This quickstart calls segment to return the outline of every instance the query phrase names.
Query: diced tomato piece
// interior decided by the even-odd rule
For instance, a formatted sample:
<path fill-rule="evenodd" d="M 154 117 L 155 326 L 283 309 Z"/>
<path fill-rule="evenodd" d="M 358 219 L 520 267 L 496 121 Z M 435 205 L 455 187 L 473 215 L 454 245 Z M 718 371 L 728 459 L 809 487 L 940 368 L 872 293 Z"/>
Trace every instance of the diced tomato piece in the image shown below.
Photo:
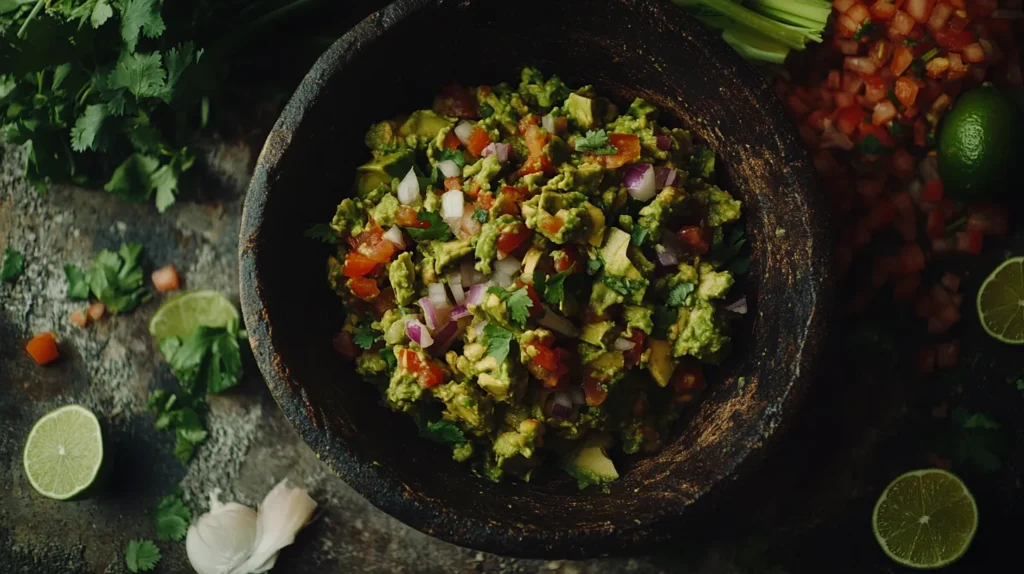
<path fill-rule="evenodd" d="M 864 100 L 870 104 L 874 104 L 885 99 L 887 95 L 888 89 L 886 82 L 878 75 L 866 78 L 865 83 L 866 87 L 865 89 Z"/>
<path fill-rule="evenodd" d="M 352 333 L 346 331 L 342 331 L 333 338 L 332 343 L 334 350 L 347 359 L 353 360 L 358 356 L 360 352 L 353 342 Z"/>
<path fill-rule="evenodd" d="M 638 136 L 631 134 L 612 133 L 608 135 L 609 143 L 618 150 L 617 154 L 598 156 L 607 168 L 614 169 L 640 158 L 641 152 L 640 142 Z"/>
<path fill-rule="evenodd" d="M 59 355 L 54 333 L 50 332 L 45 332 L 36 335 L 27 342 L 26 350 L 32 358 L 37 364 L 42 365 L 49 363 L 57 359 Z"/>
<path fill-rule="evenodd" d="M 367 301 L 372 300 L 378 296 L 380 292 L 377 284 L 374 279 L 367 277 L 356 277 L 349 280 L 349 286 L 355 296 Z"/>
<path fill-rule="evenodd" d="M 955 52 L 962 52 L 967 46 L 972 44 L 977 41 L 974 34 L 967 30 L 955 30 L 948 28 L 936 31 L 934 36 L 937 44 L 946 49 Z"/>
<path fill-rule="evenodd" d="M 847 56 L 844 60 L 844 69 L 846 69 L 859 74 L 862 76 L 870 76 L 874 74 L 878 71 L 878 66 L 871 58 L 865 57 L 859 57 Z"/>
<path fill-rule="evenodd" d="M 852 19 L 856 24 L 861 25 L 866 20 L 870 18 L 870 11 L 865 5 L 858 3 L 846 10 L 845 15 Z"/>
<path fill-rule="evenodd" d="M 897 79 L 894 89 L 894 93 L 898 101 L 905 107 L 909 108 L 913 106 L 917 98 L 921 85 L 920 81 L 914 78 L 903 76 Z"/>
<path fill-rule="evenodd" d="M 478 205 L 483 209 L 489 211 L 493 206 L 495 202 L 495 197 L 493 193 L 489 192 L 485 192 L 478 195 Z"/>
<path fill-rule="evenodd" d="M 372 272 L 378 264 L 378 262 L 367 257 L 356 251 L 352 251 L 346 256 L 343 268 L 343 275 L 347 277 L 353 278 L 366 276 Z"/>
<path fill-rule="evenodd" d="M 944 188 L 941 179 L 935 179 L 926 183 L 922 191 L 921 198 L 923 201 L 932 202 L 937 202 L 942 200 L 944 195 Z"/>
<path fill-rule="evenodd" d="M 532 356 L 532 360 L 528 363 L 527 368 L 533 376 L 542 382 L 545 388 L 555 388 L 559 387 L 561 380 L 570 371 L 565 361 L 569 354 L 563 349 L 552 349 L 541 345 L 529 344 L 526 352 Z"/>
<path fill-rule="evenodd" d="M 927 233 L 930 238 L 942 238 L 945 234 L 946 220 L 941 210 L 932 210 L 928 215 L 926 230 Z"/>
<path fill-rule="evenodd" d="M 475 118 L 479 117 L 476 99 L 465 86 L 457 83 L 452 83 L 445 86 L 441 89 L 440 94 L 434 101 L 434 111 L 443 115 L 462 118 Z"/>
<path fill-rule="evenodd" d="M 459 177 L 444 178 L 444 187 L 446 191 L 455 190 L 461 190 L 462 183 L 462 179 Z"/>
<path fill-rule="evenodd" d="M 890 67 L 891 71 L 898 76 L 902 75 L 910 66 L 914 59 L 913 51 L 908 47 L 904 46 L 900 46 L 895 49 Z M 897 87 L 899 84 L 899 80 L 897 80 Z"/>
<path fill-rule="evenodd" d="M 942 30 L 946 27 L 947 22 L 954 12 L 954 8 L 949 4 L 940 1 L 934 8 L 928 18 L 927 27 L 932 34 Z"/>
<path fill-rule="evenodd" d="M 452 150 L 457 150 L 461 144 L 461 143 L 457 136 L 452 132 L 448 132 L 445 137 L 443 144 L 445 148 Z"/>
<path fill-rule="evenodd" d="M 900 254 L 900 258 L 902 266 L 903 273 L 911 273 L 920 271 L 925 268 L 925 257 L 923 251 L 920 246 L 916 245 L 908 245 L 903 247 Z"/>
<path fill-rule="evenodd" d="M 981 253 L 983 245 L 983 234 L 979 231 L 966 231 L 956 233 L 956 244 L 957 250 L 964 253 L 975 254 Z"/>
<path fill-rule="evenodd" d="M 386 287 L 380 291 L 378 296 L 374 298 L 372 304 L 374 311 L 376 317 L 381 318 L 388 311 L 396 308 L 396 302 L 394 290 L 390 287 Z"/>
<path fill-rule="evenodd" d="M 915 165 L 916 161 L 913 155 L 903 148 L 896 148 L 890 157 L 890 173 L 894 176 L 900 179 L 906 179 L 912 177 L 915 172 Z"/>
<path fill-rule="evenodd" d="M 986 235 L 1004 236 L 1008 233 L 1009 227 L 1009 214 L 1005 207 L 997 205 L 972 205 L 968 209 L 967 231 L 976 231 Z"/>
<path fill-rule="evenodd" d="M 853 38 L 861 27 L 856 21 L 845 14 L 840 14 L 836 21 L 836 32 L 838 37 L 845 38 Z"/>
<path fill-rule="evenodd" d="M 179 277 L 175 267 L 172 265 L 168 265 L 153 272 L 151 276 L 152 281 L 157 291 L 164 292 L 176 290 L 179 288 Z"/>
<path fill-rule="evenodd" d="M 482 154 L 484 149 L 492 142 L 490 136 L 487 131 L 477 125 L 470 133 L 467 143 L 467 150 L 473 155 L 478 157 Z"/>
<path fill-rule="evenodd" d="M 627 369 L 631 368 L 640 362 L 644 349 L 644 344 L 646 337 L 644 332 L 634 328 L 634 332 L 628 340 L 634 343 L 633 348 L 624 352 L 624 368 Z"/>
<path fill-rule="evenodd" d="M 794 94 L 793 94 L 788 97 L 786 102 L 789 110 L 795 118 L 800 119 L 810 112 L 811 108 L 801 99 Z"/>
<path fill-rule="evenodd" d="M 70 316 L 69 320 L 72 324 L 82 328 L 86 327 L 88 321 L 88 317 L 84 309 L 75 309 Z"/>
<path fill-rule="evenodd" d="M 89 317 L 92 321 L 97 321 L 103 317 L 105 313 L 105 305 L 100 302 L 96 302 L 89 305 L 87 309 L 87 313 Z"/>
<path fill-rule="evenodd" d="M 702 366 L 697 360 L 681 360 L 674 374 L 670 383 L 675 396 L 674 399 L 681 402 L 691 402 L 696 396 L 705 386 L 705 380 Z"/>
<path fill-rule="evenodd" d="M 892 19 L 895 15 L 897 11 L 896 4 L 887 0 L 876 0 L 869 10 L 873 21 L 887 21 Z"/>
<path fill-rule="evenodd" d="M 934 5 L 934 0 L 907 0 L 904 6 L 908 14 L 918 23 L 922 24 L 928 21 Z"/>
<path fill-rule="evenodd" d="M 886 66 L 885 65 L 893 54 L 893 47 L 891 43 L 884 39 L 878 39 L 872 47 L 869 53 L 869 57 L 880 67 Z"/>
<path fill-rule="evenodd" d="M 378 263 L 387 263 L 397 250 L 396 246 L 391 242 L 382 238 L 379 242 L 373 245 L 365 244 L 359 250 L 369 259 Z"/>
<path fill-rule="evenodd" d="M 863 121 L 866 114 L 859 106 L 849 106 L 839 110 L 836 122 L 836 127 L 848 136 L 854 134 L 858 127 Z"/>
<path fill-rule="evenodd" d="M 469 189 L 464 192 L 472 198 L 478 197 L 479 192 L 482 187 L 480 183 L 474 180 L 473 183 Z"/>
<path fill-rule="evenodd" d="M 512 253 L 527 241 L 532 236 L 532 232 L 524 225 L 517 223 L 511 230 L 500 234 L 497 243 L 498 253 L 506 255 Z"/>
<path fill-rule="evenodd" d="M 832 70 L 828 73 L 827 80 L 827 85 L 828 89 L 833 90 L 837 90 L 841 89 L 842 77 L 841 73 L 837 70 Z"/>
<path fill-rule="evenodd" d="M 881 126 L 887 124 L 895 118 L 897 114 L 897 110 L 894 104 L 888 100 L 884 100 L 876 104 L 872 116 L 872 123 L 877 126 Z"/>
<path fill-rule="evenodd" d="M 933 373 L 935 369 L 936 359 L 936 353 L 934 348 L 929 345 L 922 345 L 919 350 L 918 364 L 917 373 L 920 375 L 927 375 Z"/>
<path fill-rule="evenodd" d="M 558 216 L 546 216 L 539 221 L 538 226 L 540 229 L 552 235 L 554 235 L 558 233 L 564 225 L 563 221 Z"/>
<path fill-rule="evenodd" d="M 845 13 L 846 11 L 857 3 L 857 0 L 833 0 L 832 4 L 835 9 L 840 13 Z"/>
<path fill-rule="evenodd" d="M 985 61 L 986 55 L 984 50 L 981 44 L 977 42 L 972 43 L 964 46 L 962 53 L 963 60 L 970 63 L 980 63 Z"/>
<path fill-rule="evenodd" d="M 587 405 L 593 407 L 600 406 L 607 399 L 607 392 L 599 380 L 591 375 L 585 375 L 582 385 Z"/>
<path fill-rule="evenodd" d="M 877 202 L 869 213 L 865 223 L 870 230 L 875 231 L 881 230 L 892 222 L 896 214 L 896 208 L 890 201 L 882 200 Z"/>
<path fill-rule="evenodd" d="M 417 210 L 408 206 L 399 206 L 397 210 L 395 218 L 396 224 L 402 227 L 407 227 L 424 229 L 430 226 L 429 222 L 419 221 Z"/>
<path fill-rule="evenodd" d="M 941 285 L 950 293 L 958 293 L 959 287 L 961 281 L 960 277 L 951 273 L 945 273 L 940 280 Z"/>
<path fill-rule="evenodd" d="M 553 253 L 553 264 L 556 272 L 568 271 L 571 273 L 577 273 L 582 272 L 582 267 L 579 262 L 581 258 L 578 250 L 574 247 L 570 246 L 566 246 Z"/>
<path fill-rule="evenodd" d="M 925 70 L 928 77 L 935 79 L 941 78 L 945 75 L 949 68 L 949 60 L 944 57 L 934 57 L 925 64 Z"/>
<path fill-rule="evenodd" d="M 432 388 L 441 384 L 444 379 L 444 373 L 442 369 L 432 361 L 428 359 L 421 358 L 418 353 L 409 349 L 401 349 L 398 353 L 397 359 L 399 363 L 399 367 L 414 375 L 421 384 L 426 388 Z"/>
<path fill-rule="evenodd" d="M 707 252 L 710 246 L 706 230 L 699 226 L 684 226 L 678 231 L 678 236 L 684 247 L 690 253 L 699 255 Z"/>

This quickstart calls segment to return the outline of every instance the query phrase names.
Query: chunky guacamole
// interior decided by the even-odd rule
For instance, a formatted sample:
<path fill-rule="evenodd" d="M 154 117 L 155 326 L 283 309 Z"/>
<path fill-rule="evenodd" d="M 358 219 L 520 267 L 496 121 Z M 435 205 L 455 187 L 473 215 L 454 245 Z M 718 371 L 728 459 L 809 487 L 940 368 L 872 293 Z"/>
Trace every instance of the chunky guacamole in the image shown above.
<path fill-rule="evenodd" d="M 684 130 L 659 125 L 657 108 L 640 99 L 620 108 L 588 87 L 573 89 L 528 67 L 516 85 L 444 88 L 431 108 L 373 125 L 364 138 L 373 158 L 357 169 L 353 195 L 341 201 L 330 224 L 337 252 L 329 258 L 328 279 L 346 307 L 346 323 L 334 343 L 364 377 L 379 387 L 386 405 L 413 418 L 422 436 L 449 446 L 456 460 L 471 462 L 481 475 L 497 481 L 507 474 L 527 481 L 544 460 L 564 469 L 583 486 L 606 484 L 619 476 L 609 453 L 652 452 L 660 447 L 681 410 L 705 388 L 702 364 L 719 362 L 729 347 L 729 321 L 745 311 L 745 300 L 729 294 L 736 273 L 742 272 L 740 202 L 713 183 L 715 155 Z"/>

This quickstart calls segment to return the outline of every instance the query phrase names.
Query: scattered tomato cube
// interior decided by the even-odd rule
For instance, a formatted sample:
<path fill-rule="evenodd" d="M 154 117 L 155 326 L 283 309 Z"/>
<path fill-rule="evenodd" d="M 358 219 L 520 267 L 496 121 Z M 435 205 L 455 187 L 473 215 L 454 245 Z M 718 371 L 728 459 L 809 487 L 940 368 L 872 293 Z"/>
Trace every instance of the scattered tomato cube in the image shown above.
<path fill-rule="evenodd" d="M 151 277 L 155 288 L 161 292 L 173 291 L 179 289 L 179 277 L 175 267 L 172 265 L 168 265 L 153 272 Z"/>
<path fill-rule="evenodd" d="M 59 356 L 58 348 L 56 342 L 54 332 L 45 332 L 36 335 L 27 343 L 26 350 L 35 362 L 40 365 L 44 365 L 56 360 Z"/>

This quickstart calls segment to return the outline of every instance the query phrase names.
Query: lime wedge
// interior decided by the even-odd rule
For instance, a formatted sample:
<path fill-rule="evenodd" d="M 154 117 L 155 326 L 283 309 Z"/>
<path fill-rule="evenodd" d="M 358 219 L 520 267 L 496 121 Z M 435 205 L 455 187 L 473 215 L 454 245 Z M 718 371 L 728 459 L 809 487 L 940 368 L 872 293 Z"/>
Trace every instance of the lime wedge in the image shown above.
<path fill-rule="evenodd" d="M 95 415 L 89 410 L 79 405 L 68 405 L 47 413 L 34 424 L 27 438 L 23 455 L 23 465 L 29 482 L 37 492 L 47 497 L 59 500 L 66 500 L 81 493 L 94 483 L 101 468 L 104 454 L 103 440 L 99 423 Z"/>
<path fill-rule="evenodd" d="M 221 293 L 209 289 L 184 293 L 165 302 L 156 312 L 149 323 L 150 334 L 158 341 L 170 336 L 186 337 L 199 325 L 211 327 L 224 327 L 232 321 L 238 321 L 239 316 L 233 304 Z"/>
<path fill-rule="evenodd" d="M 939 469 L 926 469 L 906 473 L 898 477 L 888 485 L 876 504 L 873 515 L 873 528 L 875 536 L 885 553 L 896 562 L 909 567 L 928 569 L 943 567 L 959 559 L 970 545 L 978 526 L 978 511 L 973 497 L 961 480 L 949 472 Z"/>
<path fill-rule="evenodd" d="M 1005 261 L 988 276 L 979 290 L 976 301 L 979 318 L 984 329 L 991 336 L 1005 343 L 1014 344 L 1024 344 L 1024 257 L 1015 257 Z"/>

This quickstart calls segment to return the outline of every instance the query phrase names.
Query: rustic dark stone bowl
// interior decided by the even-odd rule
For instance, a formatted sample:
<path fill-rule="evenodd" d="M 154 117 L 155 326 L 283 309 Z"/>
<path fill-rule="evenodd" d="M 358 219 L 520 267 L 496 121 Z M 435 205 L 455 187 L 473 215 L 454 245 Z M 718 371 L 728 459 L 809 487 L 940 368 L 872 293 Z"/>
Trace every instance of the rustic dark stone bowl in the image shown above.
<path fill-rule="evenodd" d="M 319 60 L 296 91 L 267 140 L 248 191 L 240 233 L 241 301 L 252 348 L 270 390 L 300 435 L 339 476 L 379 508 L 422 531 L 462 546 L 512 555 L 577 557 L 634 551 L 664 539 L 743 474 L 748 474 L 799 402 L 821 353 L 833 286 L 827 218 L 810 165 L 795 132 L 765 81 L 721 41 L 667 2 L 638 0 L 480 1 L 402 0 L 375 14 L 337 41 Z M 746 287 L 752 308 L 729 362 L 711 374 L 712 387 L 666 447 L 655 455 L 618 461 L 622 476 L 606 494 L 597 489 L 580 490 L 558 471 L 527 484 L 513 480 L 496 485 L 472 474 L 468 466 L 452 461 L 449 450 L 419 438 L 410 419 L 380 406 L 378 393 L 332 350 L 331 338 L 341 325 L 340 303 L 324 279 L 327 248 L 302 237 L 310 224 L 328 221 L 353 180 L 354 168 L 369 156 L 361 140 L 369 123 L 428 105 L 441 85 L 452 80 L 473 84 L 516 80 L 520 66 L 529 62 L 576 85 L 593 84 L 600 93 L 626 104 L 639 95 L 658 105 L 672 122 L 691 127 L 718 152 L 721 183 L 743 199 L 753 261 Z"/>

